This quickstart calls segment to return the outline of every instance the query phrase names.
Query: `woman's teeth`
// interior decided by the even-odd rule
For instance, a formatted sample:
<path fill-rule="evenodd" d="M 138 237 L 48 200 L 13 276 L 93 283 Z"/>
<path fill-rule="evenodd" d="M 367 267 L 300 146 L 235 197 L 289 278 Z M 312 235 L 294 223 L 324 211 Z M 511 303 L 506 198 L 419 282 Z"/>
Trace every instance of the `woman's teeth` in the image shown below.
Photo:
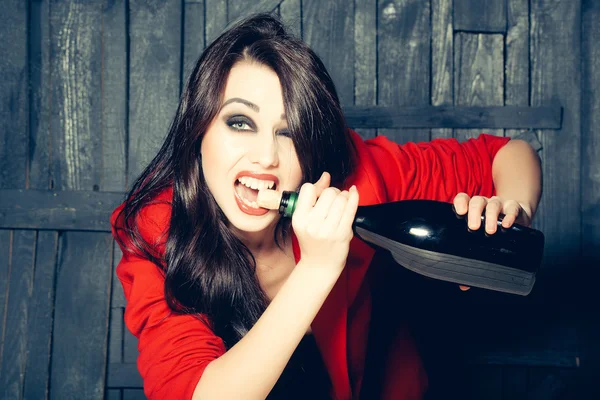
<path fill-rule="evenodd" d="M 239 182 L 245 186 L 252 189 L 257 190 L 272 189 L 274 186 L 274 181 L 269 181 L 261 180 L 247 176 L 243 176 L 238 179 Z"/>

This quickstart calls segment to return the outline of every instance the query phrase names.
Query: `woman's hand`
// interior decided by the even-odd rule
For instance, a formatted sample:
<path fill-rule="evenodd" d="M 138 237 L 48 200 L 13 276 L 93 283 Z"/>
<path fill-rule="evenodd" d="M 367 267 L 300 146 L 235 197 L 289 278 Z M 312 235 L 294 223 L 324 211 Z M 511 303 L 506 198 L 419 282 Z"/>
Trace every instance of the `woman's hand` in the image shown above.
<path fill-rule="evenodd" d="M 500 214 L 504 214 L 501 227 L 506 228 L 511 227 L 515 222 L 525 226 L 530 227 L 532 222 L 532 217 L 531 207 L 513 200 L 508 200 L 495 196 L 489 198 L 482 196 L 475 196 L 471 197 L 465 193 L 459 193 L 453 200 L 454 209 L 458 215 L 463 215 L 467 214 L 469 230 L 480 230 L 483 214 L 485 211 L 485 230 L 487 234 L 494 234 L 497 230 L 497 222 Z M 468 290 L 469 287 L 460 285 L 461 290 Z"/>
<path fill-rule="evenodd" d="M 341 191 L 336 188 L 330 187 L 330 175 L 325 172 L 315 184 L 305 183 L 299 193 L 298 202 L 292 218 L 292 225 L 300 246 L 303 264 L 312 267 L 327 268 L 338 274 L 342 271 L 348 255 L 350 242 L 353 236 L 352 225 L 357 210 L 359 197 L 358 192 L 354 186 L 348 191 Z"/>
<path fill-rule="evenodd" d="M 468 227 L 472 230 L 478 230 L 481 225 L 481 218 L 485 210 L 485 233 L 492 234 L 496 233 L 497 227 L 497 222 L 500 214 L 505 214 L 502 223 L 502 228 L 508 228 L 515 223 L 530 227 L 532 222 L 531 207 L 520 203 L 514 200 L 506 200 L 496 196 L 490 198 L 482 196 L 475 196 L 471 197 L 464 193 L 459 193 L 454 199 L 453 204 L 457 214 L 462 215 L 468 214 Z"/>

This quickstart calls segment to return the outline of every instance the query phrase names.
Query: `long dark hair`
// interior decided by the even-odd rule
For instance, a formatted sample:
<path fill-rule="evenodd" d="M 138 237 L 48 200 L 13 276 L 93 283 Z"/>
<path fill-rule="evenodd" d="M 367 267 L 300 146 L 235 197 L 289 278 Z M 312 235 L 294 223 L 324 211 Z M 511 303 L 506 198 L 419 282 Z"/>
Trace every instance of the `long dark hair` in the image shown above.
<path fill-rule="evenodd" d="M 301 41 L 288 34 L 277 17 L 269 14 L 258 14 L 236 23 L 213 42 L 200 56 L 188 80 L 173 122 L 162 148 L 132 186 L 118 219 L 123 221 L 120 228 L 131 245 L 127 250 L 150 259 L 161 268 L 165 276 L 165 295 L 170 308 L 176 312 L 203 315 L 216 334 L 223 339 L 228 349 L 238 342 L 255 323 L 266 307 L 266 300 L 255 273 L 256 263 L 250 251 L 228 228 L 226 219 L 207 187 L 201 167 L 201 141 L 208 127 L 219 112 L 229 71 L 237 61 L 250 60 L 270 67 L 280 79 L 288 125 L 303 173 L 303 181 L 315 182 L 324 170 L 330 172 L 333 185 L 340 186 L 354 168 L 354 150 L 333 83 L 323 64 L 313 51 Z M 141 209 L 152 202 L 157 195 L 169 187 L 173 188 L 172 209 L 165 254 L 161 255 L 143 239 L 135 223 Z M 278 230 L 289 228 L 289 222 L 279 220 Z"/>

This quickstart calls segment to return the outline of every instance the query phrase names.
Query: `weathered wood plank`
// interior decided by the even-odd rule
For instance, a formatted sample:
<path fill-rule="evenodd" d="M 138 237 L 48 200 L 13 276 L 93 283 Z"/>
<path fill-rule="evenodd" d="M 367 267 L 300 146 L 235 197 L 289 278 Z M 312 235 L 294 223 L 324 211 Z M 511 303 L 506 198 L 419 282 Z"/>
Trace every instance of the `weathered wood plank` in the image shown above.
<path fill-rule="evenodd" d="M 280 3 L 279 8 L 279 14 L 282 20 L 290 32 L 301 39 L 302 36 L 301 0 L 285 0 Z"/>
<path fill-rule="evenodd" d="M 146 398 L 142 389 L 124 389 L 123 392 L 123 400 L 146 400 Z"/>
<path fill-rule="evenodd" d="M 122 400 L 122 390 L 120 389 L 111 389 L 107 390 L 107 400 Z"/>
<path fill-rule="evenodd" d="M 116 364 L 109 364 L 107 374 L 107 387 L 112 388 L 121 388 L 125 387 L 132 388 L 139 388 L 143 387 L 143 382 L 135 363 L 124 363 L 120 364 L 114 363 Z"/>
<path fill-rule="evenodd" d="M 326 2 L 315 0 L 302 0 L 303 37 L 309 46 L 319 55 L 333 79 L 341 103 L 345 105 L 352 105 L 354 101 L 354 44 L 352 40 L 354 36 L 354 0 L 334 0 Z"/>
<path fill-rule="evenodd" d="M 106 3 L 103 12 L 102 47 L 102 179 L 99 190 L 108 191 L 123 191 L 127 189 L 127 125 L 128 73 L 127 37 L 128 33 L 127 18 L 127 0 L 117 0 Z"/>
<path fill-rule="evenodd" d="M 431 104 L 434 106 L 453 105 L 454 101 L 453 82 L 453 55 L 454 43 L 452 9 L 452 0 L 432 0 L 432 6 L 431 26 L 432 32 L 431 75 Z M 452 129 L 443 129 L 431 129 L 431 138 L 448 138 L 452 137 L 453 133 Z"/>
<path fill-rule="evenodd" d="M 502 35 L 490 35 L 463 33 L 458 33 L 456 37 L 454 86 L 455 104 L 459 106 L 504 106 L 504 40 Z M 472 137 L 476 137 L 482 132 L 480 128 L 470 130 L 455 130 L 454 135 L 460 142 Z M 486 133 L 503 136 L 503 130 L 484 129 Z"/>
<path fill-rule="evenodd" d="M 600 133 L 597 128 L 600 121 L 600 96 L 597 91 L 600 86 L 600 72 L 597 67 L 600 63 L 600 48 L 597 44 L 600 40 L 600 1 L 584 0 L 582 7 L 583 38 L 582 45 L 582 98 L 581 125 L 582 131 L 581 178 L 582 258 L 581 287 L 582 304 L 593 304 L 598 302 L 598 292 L 595 284 L 600 276 L 599 266 L 600 262 L 600 195 Z M 597 316 L 597 308 L 593 307 L 585 307 L 585 318 L 581 318 L 580 344 L 582 370 L 585 377 L 585 388 L 594 393 L 596 398 L 600 398 L 600 389 L 597 378 L 600 367 L 600 347 L 597 342 L 600 337 L 600 320 Z"/>
<path fill-rule="evenodd" d="M 29 94 L 28 87 L 29 83 L 28 70 L 28 16 L 27 3 L 19 0 L 12 0 L 3 3 L 3 11 L 0 20 L 0 54 L 4 55 L 0 61 L 0 188 L 25 188 L 27 183 L 29 120 Z"/>
<path fill-rule="evenodd" d="M 102 32 L 97 27 L 102 25 L 102 4 L 98 2 L 60 2 L 52 4 L 50 16 L 51 30 L 51 60 L 52 102 L 51 124 L 52 146 L 53 151 L 52 162 L 54 184 L 57 189 L 66 190 L 98 190 L 102 180 L 102 73 Z"/>
<path fill-rule="evenodd" d="M 194 67 L 197 60 L 205 47 L 205 4 L 204 0 L 191 3 L 187 2 L 184 5 L 184 21 L 183 32 L 184 36 L 183 51 L 183 69 L 182 84 L 185 85 Z"/>
<path fill-rule="evenodd" d="M 35 189 L 52 189 L 54 185 L 51 172 L 52 151 L 50 131 L 51 96 L 50 59 L 50 1 L 35 1 L 30 3 L 30 26 L 29 39 L 31 100 L 29 154 L 29 183 L 28 188 Z"/>
<path fill-rule="evenodd" d="M 113 245 L 114 252 L 113 259 L 112 294 L 111 307 L 115 308 L 120 307 L 124 308 L 126 305 L 126 300 L 124 294 L 123 288 L 116 274 L 116 269 L 118 265 L 122 258 L 122 252 L 120 246 L 115 242 Z"/>
<path fill-rule="evenodd" d="M 205 0 L 205 42 L 206 46 L 210 45 L 223 31 L 227 25 L 227 0 Z"/>
<path fill-rule="evenodd" d="M 156 154 L 166 136 L 178 104 L 180 88 L 181 58 L 181 24 L 182 2 L 178 0 L 171 0 L 151 3 L 140 0 L 130 0 L 130 69 L 129 78 L 130 86 L 129 109 L 129 155 L 128 182 L 132 183 Z"/>
<path fill-rule="evenodd" d="M 79 398 L 103 398 L 105 389 L 106 357 L 107 353 L 112 265 L 111 253 L 112 237 L 105 233 L 77 232 L 62 233 L 59 248 L 59 261 L 56 290 L 54 334 L 51 363 L 52 372 L 51 376 L 50 397 L 58 399 L 74 398 L 74 394 Z"/>
<path fill-rule="evenodd" d="M 112 364 L 117 363 L 123 363 L 123 335 L 124 325 L 123 316 L 124 310 L 120 307 L 111 307 L 110 318 L 108 362 Z"/>
<path fill-rule="evenodd" d="M 354 32 L 355 54 L 355 77 L 354 100 L 356 106 L 376 106 L 377 100 L 377 0 L 366 0 L 355 3 L 355 27 Z M 377 133 L 376 129 L 358 129 L 357 132 L 365 139 L 375 137 Z"/>
<path fill-rule="evenodd" d="M 0 227 L 4 228 L 25 229 L 74 230 L 110 231 L 109 218 L 112 211 L 123 200 L 123 193 L 79 191 L 57 191 L 59 192 L 28 190 L 2 190 L 0 194 Z"/>
<path fill-rule="evenodd" d="M 228 0 L 228 20 L 232 22 L 250 15 L 257 13 L 267 12 L 268 13 L 276 11 L 277 7 L 282 3 L 282 0 L 254 0 L 250 1 L 246 0 Z"/>
<path fill-rule="evenodd" d="M 10 261 L 10 255 L 12 239 L 12 230 L 1 229 L 0 232 L 0 305 L 5 305 L 9 294 L 10 268 L 11 264 Z M 4 328 L 6 323 L 6 309 L 4 306 L 0 306 L 0 366 L 2 365 L 2 361 L 4 348 L 4 339 L 6 331 Z"/>
<path fill-rule="evenodd" d="M 2 391 L 2 398 L 22 398 L 23 394 L 29 336 L 27 328 L 31 310 L 30 305 L 30 299 L 33 287 L 35 240 L 35 232 L 18 230 L 13 232 L 12 247 L 10 251 L 8 289 L 8 297 L 3 305 L 6 309 L 4 327 L 4 335 L 1 364 L 0 387 Z"/>
<path fill-rule="evenodd" d="M 531 101 L 532 106 L 540 106 L 561 104 L 564 108 L 562 128 L 560 132 L 542 131 L 540 140 L 544 149 L 541 154 L 544 183 L 544 192 L 533 226 L 545 233 L 545 267 L 539 279 L 549 278 L 561 270 L 553 267 L 559 265 L 570 270 L 569 275 L 576 273 L 573 269 L 573 259 L 579 256 L 581 245 L 581 121 L 580 117 L 581 113 L 581 1 L 561 2 L 542 0 L 531 0 L 531 39 L 530 48 L 532 72 L 531 83 L 532 88 Z"/>
<path fill-rule="evenodd" d="M 524 367 L 502 367 L 502 398 L 505 400 L 526 400 L 528 381 L 528 369 Z"/>
<path fill-rule="evenodd" d="M 524 106 L 528 106 L 530 98 L 529 70 L 530 66 L 529 53 L 529 0 L 508 0 L 507 11 L 508 28 L 505 40 L 506 61 L 505 72 L 505 105 Z M 505 136 L 514 137 L 521 135 L 528 135 L 532 140 L 536 133 L 520 130 L 505 130 Z"/>
<path fill-rule="evenodd" d="M 35 265 L 27 321 L 27 359 L 24 383 L 24 399 L 44 399 L 48 398 L 52 333 L 53 329 L 54 302 L 55 294 L 54 288 L 55 284 L 58 237 L 58 232 L 39 232 L 37 235 Z"/>
<path fill-rule="evenodd" d="M 139 355 L 139 352 L 137 347 L 138 341 L 136 337 L 125 327 L 123 335 L 123 362 L 126 363 L 132 363 L 132 364 L 136 362 Z"/>
<path fill-rule="evenodd" d="M 507 28 L 506 7 L 506 0 L 454 0 L 454 29 L 458 31 L 480 32 L 493 33 L 505 33 Z"/>
<path fill-rule="evenodd" d="M 388 106 L 429 106 L 431 99 L 430 89 L 431 67 L 431 43 L 430 0 L 410 0 L 408 1 L 379 1 L 378 36 L 378 104 Z M 426 141 L 430 139 L 430 130 L 424 129 L 384 130 L 380 129 L 378 134 L 386 136 L 399 143 Z"/>
<path fill-rule="evenodd" d="M 559 129 L 561 125 L 561 106 L 548 107 L 492 106 L 488 107 L 474 106 L 448 106 L 392 107 L 378 106 L 376 107 L 344 107 L 344 112 L 348 123 L 351 127 L 364 128 L 513 128 L 524 128 L 549 127 L 545 129 Z"/>

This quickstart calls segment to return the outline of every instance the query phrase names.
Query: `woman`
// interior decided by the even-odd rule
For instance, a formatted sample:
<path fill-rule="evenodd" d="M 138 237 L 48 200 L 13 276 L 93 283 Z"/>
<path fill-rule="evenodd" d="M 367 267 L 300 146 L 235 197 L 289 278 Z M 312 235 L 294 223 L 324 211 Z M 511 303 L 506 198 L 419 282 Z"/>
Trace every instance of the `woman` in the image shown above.
<path fill-rule="evenodd" d="M 287 35 L 279 20 L 269 15 L 256 15 L 230 28 L 204 51 L 190 77 L 170 131 L 158 154 L 135 183 L 125 202 L 112 215 L 113 232 L 125 254 L 117 269 L 128 302 L 124 321 L 139 341 L 138 367 L 143 378 L 146 395 L 152 399 L 256 399 L 270 396 L 280 398 L 359 398 L 363 378 L 371 301 L 368 268 L 374 250 L 353 237 L 351 225 L 357 206 L 419 197 L 453 202 L 458 213 L 468 213 L 471 229 L 478 229 L 485 206 L 488 233 L 494 233 L 499 212 L 506 214 L 502 225 L 508 227 L 516 220 L 529 225 L 540 197 L 540 173 L 538 157 L 526 143 L 484 135 L 461 144 L 452 139 L 400 146 L 382 137 L 365 141 L 346 127 L 333 83 L 320 60 L 304 43 Z M 427 388 L 426 377 L 412 341 L 404 329 L 395 333 L 380 385 L 381 398 L 420 399 Z M 297 209 L 291 221 L 254 204 L 258 190 L 271 187 L 277 190 L 300 190 Z"/>

